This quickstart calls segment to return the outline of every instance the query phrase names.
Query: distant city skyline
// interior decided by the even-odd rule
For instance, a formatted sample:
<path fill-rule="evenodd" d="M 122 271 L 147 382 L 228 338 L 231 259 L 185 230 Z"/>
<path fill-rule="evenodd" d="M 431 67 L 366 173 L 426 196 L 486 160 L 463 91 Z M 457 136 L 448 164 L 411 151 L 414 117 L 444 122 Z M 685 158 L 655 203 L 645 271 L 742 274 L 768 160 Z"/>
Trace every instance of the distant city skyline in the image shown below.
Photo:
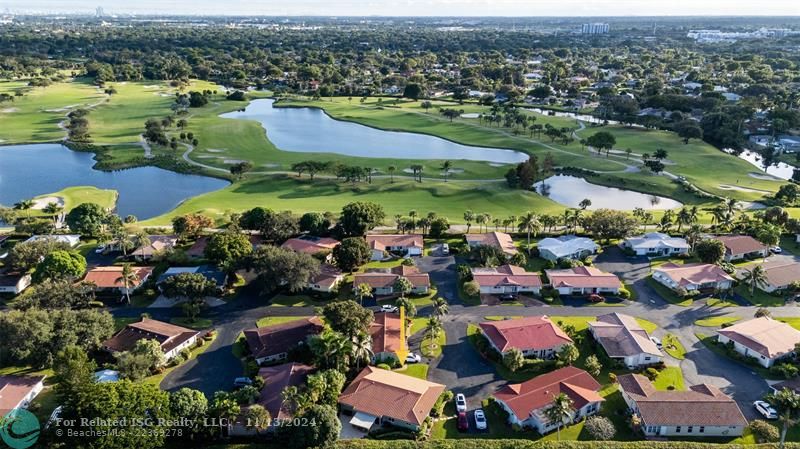
<path fill-rule="evenodd" d="M 800 16 L 800 3 L 796 0 L 764 0 L 757 2 L 722 0 L 672 0 L 665 2 L 644 2 L 640 0 L 617 0 L 613 1 L 579 0 L 396 0 L 392 1 L 372 0 L 227 0 L 144 0 L 130 1 L 108 0 L 0 0 L 0 10 L 8 9 L 19 12 L 49 12 L 93 14 L 98 7 L 102 7 L 105 14 L 175 14 L 198 15 L 252 15 L 275 16 L 307 15 L 322 16 L 550 16 L 573 17 L 646 16 Z"/>

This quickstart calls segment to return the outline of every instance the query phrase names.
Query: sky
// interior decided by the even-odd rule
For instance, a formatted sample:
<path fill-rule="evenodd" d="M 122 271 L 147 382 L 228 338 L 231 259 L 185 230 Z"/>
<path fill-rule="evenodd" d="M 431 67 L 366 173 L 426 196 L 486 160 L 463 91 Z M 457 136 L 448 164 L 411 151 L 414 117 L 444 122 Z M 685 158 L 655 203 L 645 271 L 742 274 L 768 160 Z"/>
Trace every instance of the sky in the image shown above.
<path fill-rule="evenodd" d="M 97 6 L 102 6 L 106 13 L 228 15 L 262 15 L 266 16 L 285 15 L 358 16 L 380 15 L 385 16 L 634 16 L 743 15 L 800 16 L 800 0 L 548 0 L 132 0 L 0 0 L 0 12 L 6 8 L 16 12 L 93 12 Z"/>

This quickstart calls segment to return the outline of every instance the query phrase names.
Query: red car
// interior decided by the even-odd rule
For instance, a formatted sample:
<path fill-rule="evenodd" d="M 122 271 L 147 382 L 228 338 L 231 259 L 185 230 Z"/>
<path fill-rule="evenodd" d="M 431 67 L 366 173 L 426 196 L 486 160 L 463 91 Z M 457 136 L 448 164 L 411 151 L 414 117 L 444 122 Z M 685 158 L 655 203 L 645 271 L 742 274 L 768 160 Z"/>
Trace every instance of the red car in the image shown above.
<path fill-rule="evenodd" d="M 460 412 L 459 414 L 458 412 L 457 423 L 457 429 L 460 431 L 464 432 L 468 430 L 469 428 L 469 423 L 468 418 L 466 412 Z"/>
<path fill-rule="evenodd" d="M 605 298 L 597 294 L 592 294 L 588 296 L 588 301 L 594 303 L 600 303 L 605 301 Z"/>

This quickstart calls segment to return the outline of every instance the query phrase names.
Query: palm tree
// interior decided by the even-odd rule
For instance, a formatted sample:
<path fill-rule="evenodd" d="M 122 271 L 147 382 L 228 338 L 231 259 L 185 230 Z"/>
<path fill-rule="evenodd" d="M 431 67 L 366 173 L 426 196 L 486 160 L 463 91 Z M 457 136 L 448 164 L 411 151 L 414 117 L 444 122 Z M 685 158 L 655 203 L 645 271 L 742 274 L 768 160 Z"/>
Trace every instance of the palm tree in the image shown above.
<path fill-rule="evenodd" d="M 800 411 L 800 395 L 787 388 L 785 388 L 779 392 L 768 395 L 765 399 L 771 404 L 776 407 L 779 413 L 779 419 L 782 425 L 780 436 L 780 443 L 779 447 L 783 449 L 788 429 L 797 423 L 797 416 Z"/>
<path fill-rule="evenodd" d="M 50 202 L 43 208 L 43 212 L 47 214 L 52 216 L 53 220 L 53 224 L 54 228 L 56 227 L 58 214 L 64 209 L 55 202 Z"/>
<path fill-rule="evenodd" d="M 361 367 L 361 361 L 370 361 L 374 354 L 372 350 L 372 340 L 370 334 L 363 332 L 361 332 L 353 338 L 351 353 L 356 365 L 358 371 Z"/>
<path fill-rule="evenodd" d="M 436 317 L 441 318 L 449 312 L 449 306 L 445 299 L 441 298 L 442 297 L 438 297 L 433 300 L 432 305 L 432 315 Z"/>
<path fill-rule="evenodd" d="M 572 419 L 572 416 L 574 412 L 573 402 L 565 393 L 561 393 L 555 396 L 554 396 L 552 404 L 549 408 L 545 410 L 545 414 L 549 422 L 557 424 L 558 439 L 560 442 L 560 428 L 567 422 Z"/>
<path fill-rule="evenodd" d="M 742 279 L 750 288 L 751 298 L 754 296 L 754 291 L 757 286 L 764 286 L 767 282 L 766 273 L 762 265 L 758 265 L 753 268 L 746 271 Z"/>
<path fill-rule="evenodd" d="M 441 168 L 443 171 L 444 178 L 445 182 L 447 182 L 450 171 L 453 167 L 452 166 L 452 162 L 448 160 L 445 160 L 442 165 Z"/>
<path fill-rule="evenodd" d="M 676 220 L 678 227 L 678 232 L 681 232 L 682 226 L 685 225 L 689 225 L 691 222 L 691 213 L 685 208 L 681 208 L 681 210 L 677 213 Z"/>
<path fill-rule="evenodd" d="M 541 222 L 536 214 L 530 211 L 524 215 L 520 218 L 519 225 L 519 232 L 527 232 L 527 242 L 528 250 L 530 253 L 531 241 L 531 234 L 536 235 L 542 230 L 542 226 Z"/>
<path fill-rule="evenodd" d="M 694 224 L 685 232 L 685 237 L 688 242 L 690 246 L 690 250 L 693 251 L 695 246 L 702 238 L 702 227 L 696 224 Z"/>
<path fill-rule="evenodd" d="M 372 296 L 372 287 L 366 283 L 361 283 L 355 287 L 355 291 L 354 292 L 355 296 L 359 298 L 360 303 L 363 307 L 363 298 Z"/>
<path fill-rule="evenodd" d="M 394 173 L 396 170 L 396 166 L 392 165 L 391 165 L 387 167 L 387 171 L 389 172 L 390 176 L 390 182 L 393 183 L 394 183 Z"/>
<path fill-rule="evenodd" d="M 479 232 L 483 232 L 483 226 L 486 222 L 486 218 L 487 218 L 486 214 L 478 214 L 475 218 L 476 223 L 479 225 Z"/>
<path fill-rule="evenodd" d="M 471 210 L 466 210 L 463 215 L 463 218 L 467 225 L 467 233 L 471 232 L 470 231 L 471 225 L 473 221 L 475 221 L 476 217 L 475 213 Z"/>
<path fill-rule="evenodd" d="M 591 199 L 585 198 L 579 203 L 579 206 L 581 210 L 585 210 L 592 205 Z"/>
<path fill-rule="evenodd" d="M 642 217 L 642 224 L 643 222 L 645 232 L 647 231 L 647 227 L 650 222 L 653 221 L 654 215 L 650 212 L 645 212 L 643 216 Z"/>
<path fill-rule="evenodd" d="M 130 297 L 130 292 L 131 288 L 135 283 L 139 281 L 138 273 L 133 270 L 130 264 L 123 264 L 122 269 L 120 277 L 116 279 L 115 283 L 121 283 L 125 290 L 125 295 L 128 305 L 131 302 Z"/>
<path fill-rule="evenodd" d="M 436 342 L 440 334 L 443 329 L 441 322 L 437 317 L 430 317 L 427 323 L 427 333 L 430 339 L 430 344 L 432 345 L 436 344 Z"/>

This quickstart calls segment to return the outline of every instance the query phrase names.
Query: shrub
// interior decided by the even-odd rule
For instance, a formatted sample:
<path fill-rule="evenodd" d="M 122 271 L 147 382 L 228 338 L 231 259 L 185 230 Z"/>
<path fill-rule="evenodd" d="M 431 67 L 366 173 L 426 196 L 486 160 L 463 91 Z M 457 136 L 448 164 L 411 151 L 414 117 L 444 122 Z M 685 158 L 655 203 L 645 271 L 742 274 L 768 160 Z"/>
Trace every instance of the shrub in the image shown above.
<path fill-rule="evenodd" d="M 454 395 L 452 391 L 448 390 L 440 395 L 433 407 L 431 411 L 431 415 L 435 417 L 439 417 L 443 415 L 445 405 L 453 399 Z"/>
<path fill-rule="evenodd" d="M 468 295 L 469 296 L 478 296 L 480 293 L 480 285 L 475 281 L 470 281 L 465 283 L 464 282 L 463 290 L 464 288 L 464 293 Z"/>
<path fill-rule="evenodd" d="M 384 363 L 381 363 L 377 365 L 377 368 L 387 370 L 391 370 L 391 368 L 388 364 Z"/>
<path fill-rule="evenodd" d="M 618 296 L 623 299 L 629 299 L 631 296 L 630 291 L 623 287 L 619 289 L 619 292 Z"/>
<path fill-rule="evenodd" d="M 758 443 L 769 443 L 778 441 L 780 436 L 778 428 L 763 420 L 754 420 L 749 425 L 750 430 L 755 437 Z"/>
<path fill-rule="evenodd" d="M 612 383 L 616 383 L 617 379 L 617 375 L 614 373 L 609 373 L 609 381 Z"/>
<path fill-rule="evenodd" d="M 657 378 L 658 374 L 658 370 L 654 368 L 650 367 L 645 370 L 644 374 L 649 380 L 653 381 Z"/>
<path fill-rule="evenodd" d="M 609 418 L 601 416 L 592 416 L 587 418 L 584 427 L 591 439 L 605 441 L 613 439 L 616 433 L 616 428 Z"/>
<path fill-rule="evenodd" d="M 789 363 L 780 363 L 782 364 L 775 365 L 769 370 L 783 377 L 784 378 L 789 379 L 798 376 L 799 371 L 797 366 Z"/>

